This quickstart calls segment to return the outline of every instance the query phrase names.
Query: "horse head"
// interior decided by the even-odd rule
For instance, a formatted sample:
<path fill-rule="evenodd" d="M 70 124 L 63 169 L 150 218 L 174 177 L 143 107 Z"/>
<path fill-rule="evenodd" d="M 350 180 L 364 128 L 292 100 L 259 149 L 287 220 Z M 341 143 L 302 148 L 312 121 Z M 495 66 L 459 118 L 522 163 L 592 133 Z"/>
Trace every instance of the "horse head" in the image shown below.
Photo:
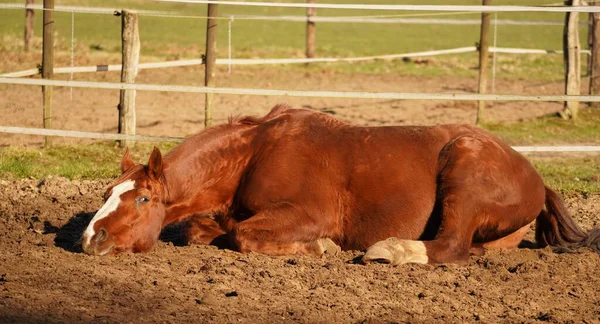
<path fill-rule="evenodd" d="M 146 166 L 134 163 L 127 148 L 121 163 L 122 174 L 106 191 L 104 196 L 105 202 L 92 219 L 82 236 L 82 248 L 85 253 L 95 255 L 108 255 L 126 251 L 143 252 L 150 250 L 159 237 L 165 215 L 166 188 L 163 172 L 163 164 L 161 152 L 155 147 Z"/>

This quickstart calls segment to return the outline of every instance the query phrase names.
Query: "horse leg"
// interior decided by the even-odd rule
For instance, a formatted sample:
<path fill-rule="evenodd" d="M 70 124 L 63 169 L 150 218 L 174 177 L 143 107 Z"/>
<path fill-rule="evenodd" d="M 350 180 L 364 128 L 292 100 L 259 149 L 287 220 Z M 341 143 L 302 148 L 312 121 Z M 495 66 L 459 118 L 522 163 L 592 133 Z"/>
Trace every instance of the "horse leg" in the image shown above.
<path fill-rule="evenodd" d="M 211 244 L 220 245 L 216 243 L 226 240 L 226 233 L 216 221 L 209 218 L 198 216 L 194 216 L 185 223 L 183 230 L 185 239 L 187 244 L 204 244 L 206 245 Z"/>
<path fill-rule="evenodd" d="M 459 263 L 464 263 L 468 261 L 472 238 L 475 230 L 475 224 L 471 214 L 477 209 L 469 201 L 468 197 L 455 196 L 456 200 L 452 199 L 445 200 L 440 229 L 434 240 L 428 241 L 406 240 L 393 237 L 376 243 L 368 248 L 363 258 L 363 262 L 372 262 L 389 263 L 393 265 L 408 263 L 444 263 L 448 262 Z"/>
<path fill-rule="evenodd" d="M 289 203 L 285 203 L 263 210 L 246 220 L 234 225 L 233 229 L 229 234 L 230 241 L 235 245 L 240 252 L 255 252 L 272 255 L 313 254 L 320 255 L 327 253 L 336 254 L 341 249 L 331 239 L 324 237 L 330 230 L 311 217 L 300 208 Z"/>
<path fill-rule="evenodd" d="M 479 138 L 463 136 L 448 144 L 440 154 L 436 203 L 440 207 L 441 225 L 436 237 L 430 241 L 415 241 L 392 238 L 378 242 L 368 249 L 362 260 L 399 264 L 411 262 L 420 263 L 464 263 L 468 261 L 469 252 L 481 253 L 482 249 L 472 245 L 473 240 L 489 243 L 488 247 L 517 245 L 525 234 L 525 227 L 535 219 L 543 205 L 543 183 L 533 168 L 523 158 L 516 156 L 507 148 L 490 138 L 483 136 Z"/>
<path fill-rule="evenodd" d="M 533 224 L 533 221 L 514 232 L 510 234 L 499 239 L 488 242 L 483 243 L 482 247 L 486 249 L 510 249 L 517 248 L 523 240 Z"/>
<path fill-rule="evenodd" d="M 533 222 L 524 226 L 513 233 L 495 240 L 487 242 L 481 243 L 473 243 L 470 249 L 470 254 L 473 255 L 480 256 L 484 255 L 487 249 L 511 249 L 519 247 L 520 243 L 521 243 L 533 224 Z"/>

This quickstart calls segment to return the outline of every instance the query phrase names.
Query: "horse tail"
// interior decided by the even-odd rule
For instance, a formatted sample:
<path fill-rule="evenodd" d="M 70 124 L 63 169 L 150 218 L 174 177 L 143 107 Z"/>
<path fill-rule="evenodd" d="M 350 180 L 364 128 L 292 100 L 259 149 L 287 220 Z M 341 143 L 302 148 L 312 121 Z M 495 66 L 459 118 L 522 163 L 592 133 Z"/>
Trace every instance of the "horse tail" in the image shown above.
<path fill-rule="evenodd" d="M 545 187 L 546 199 L 545 203 L 546 209 L 541 211 L 536 220 L 536 231 L 535 235 L 537 244 L 541 247 L 550 246 L 554 247 L 556 252 L 572 252 L 574 248 L 583 247 L 588 247 L 600 254 L 600 229 L 596 228 L 586 233 L 575 221 L 569 213 L 562 198 L 554 191 L 547 186 Z"/>

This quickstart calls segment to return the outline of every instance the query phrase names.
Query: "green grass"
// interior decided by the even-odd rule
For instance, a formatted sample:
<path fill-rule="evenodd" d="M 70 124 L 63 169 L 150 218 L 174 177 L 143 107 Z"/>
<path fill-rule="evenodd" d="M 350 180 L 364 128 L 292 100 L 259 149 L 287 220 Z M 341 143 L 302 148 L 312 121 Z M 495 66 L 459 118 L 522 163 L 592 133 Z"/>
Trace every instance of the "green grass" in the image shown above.
<path fill-rule="evenodd" d="M 534 157 L 529 157 L 533 164 L 542 176 L 547 185 L 564 193 L 585 193 L 587 194 L 600 193 L 600 156 L 596 155 L 587 157 L 557 159 L 555 156 L 553 159 Z"/>
<path fill-rule="evenodd" d="M 113 178 L 119 175 L 119 166 L 124 150 L 112 144 L 98 143 L 90 145 L 57 146 L 49 148 L 14 147 L 0 148 L 0 177 L 29 178 L 27 177 L 40 178 L 52 175 L 62 176 L 71 179 L 96 179 Z M 137 145 L 132 152 L 135 161 L 145 164 L 153 146 L 147 144 Z M 162 144 L 158 146 L 164 154 L 175 145 L 171 144 Z"/>
<path fill-rule="evenodd" d="M 564 120 L 555 116 L 545 116 L 531 121 L 527 121 L 514 124 L 488 124 L 482 126 L 484 128 L 497 135 L 508 143 L 513 145 L 550 144 L 570 144 L 575 143 L 600 144 L 600 109 L 582 109 L 576 122 Z"/>
<path fill-rule="evenodd" d="M 577 122 L 567 121 L 555 116 L 545 116 L 534 120 L 511 124 L 487 124 L 482 127 L 495 134 L 511 145 L 554 145 L 558 144 L 571 145 L 600 144 L 600 109 L 581 109 Z M 534 154 L 528 154 L 529 158 L 542 176 L 546 184 L 564 193 L 600 193 L 600 155 L 595 153 L 589 154 L 574 154 L 562 154 L 558 153 L 549 158 L 547 154 L 540 155 Z"/>

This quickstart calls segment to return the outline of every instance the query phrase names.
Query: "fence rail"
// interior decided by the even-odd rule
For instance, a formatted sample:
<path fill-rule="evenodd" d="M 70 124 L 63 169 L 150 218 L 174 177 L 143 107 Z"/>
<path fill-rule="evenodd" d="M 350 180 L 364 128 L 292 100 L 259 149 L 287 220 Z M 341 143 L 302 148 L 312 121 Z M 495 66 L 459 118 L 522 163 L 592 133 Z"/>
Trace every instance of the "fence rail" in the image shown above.
<path fill-rule="evenodd" d="M 220 19 L 229 19 L 234 16 L 236 20 L 250 20 L 281 21 L 300 22 L 305 23 L 307 20 L 316 22 L 335 23 L 358 23 L 381 24 L 427 24 L 460 25 L 479 25 L 481 20 L 475 19 L 447 19 L 425 18 L 410 18 L 399 16 L 382 16 L 378 17 L 368 16 L 316 16 L 307 18 L 307 16 L 281 15 L 242 15 L 224 15 L 217 17 Z M 122 10 L 117 8 L 103 7 L 55 6 L 54 11 L 59 12 L 104 14 L 111 15 Z M 564 26 L 564 21 L 549 21 L 497 19 L 492 22 L 498 25 L 546 26 Z M 162 17 L 185 18 L 205 19 L 208 17 L 201 15 L 192 15 L 184 13 L 147 10 L 135 10 L 142 16 L 157 16 Z M 12 3 L 0 3 L 0 9 L 22 9 L 45 10 L 42 5 L 36 4 L 31 5 Z M 478 12 L 465 12 L 461 14 L 475 14 Z M 587 25 L 587 22 L 582 22 L 581 25 Z"/>
<path fill-rule="evenodd" d="M 600 12 L 600 7 L 596 6 L 526 6 L 470 5 L 393 5 L 371 4 L 328 4 L 320 3 L 316 4 L 298 3 L 251 2 L 229 1 L 186 0 L 154 0 L 160 2 L 186 3 L 195 4 L 210 4 L 240 6 L 273 7 L 298 8 L 344 9 L 363 10 L 404 11 L 425 11 L 448 12 L 474 12 L 478 13 L 485 12 L 579 12 L 587 13 L 592 12 Z"/>
<path fill-rule="evenodd" d="M 23 9 L 46 10 L 51 10 L 57 12 L 71 12 L 78 13 L 101 14 L 114 15 L 115 11 L 120 12 L 120 9 L 104 7 L 91 7 L 69 6 L 62 6 L 58 5 L 51 9 L 44 8 L 42 4 L 27 4 L 27 5 L 15 3 L 0 3 L 0 9 Z M 168 15 L 169 12 L 158 11 L 142 10 L 135 10 L 138 12 L 143 14 L 152 15 Z"/>
<path fill-rule="evenodd" d="M 329 98 L 381 99 L 439 100 L 451 100 L 474 101 L 482 100 L 489 101 L 538 101 L 559 102 L 568 101 L 591 102 L 600 102 L 600 96 L 586 95 L 508 95 L 486 94 L 462 94 L 450 93 L 446 94 L 414 93 L 365 92 L 335 91 L 313 91 L 266 89 L 211 87 L 144 84 L 111 83 L 107 82 L 73 81 L 38 79 L 8 78 L 0 78 L 0 84 L 33 85 L 47 85 L 63 87 L 127 90 L 158 91 L 166 91 L 190 93 L 203 93 L 272 96 L 314 97 Z"/>
<path fill-rule="evenodd" d="M 350 62 L 355 62 L 381 59 L 382 60 L 391 60 L 400 58 L 423 57 L 464 53 L 477 52 L 477 48 L 473 46 L 458 48 L 419 52 L 358 57 L 338 58 L 286 58 L 264 59 L 216 59 L 216 65 L 245 65 L 286 64 L 321 63 Z M 122 64 L 113 64 L 111 65 L 100 65 L 76 67 L 64 67 L 54 68 L 54 74 L 95 72 L 116 71 L 121 71 Z M 147 69 L 191 66 L 204 64 L 203 59 L 193 59 L 189 60 L 181 60 L 161 62 L 140 63 L 138 69 Z M 490 47 L 488 51 L 492 53 L 515 54 L 563 54 L 562 50 L 527 49 L 517 48 L 506 48 Z M 0 77 L 8 77 L 15 78 L 31 76 L 39 74 L 39 69 L 29 69 L 27 70 L 19 71 L 0 74 Z M 589 55 L 592 53 L 588 50 L 581 50 L 579 53 Z"/>
<path fill-rule="evenodd" d="M 38 128 L 15 127 L 9 126 L 0 126 L 0 132 L 15 134 L 28 135 L 55 136 L 92 139 L 117 140 L 131 140 L 142 141 L 165 142 L 179 142 L 183 141 L 183 138 L 171 137 L 142 136 L 138 135 L 111 134 L 105 133 L 87 132 L 63 130 Z"/>
<path fill-rule="evenodd" d="M 236 20 L 256 20 L 279 21 L 301 22 L 305 23 L 309 21 L 321 23 L 357 23 L 380 24 L 425 24 L 430 25 L 434 24 L 445 25 L 480 25 L 481 19 L 448 19 L 426 18 L 381 17 L 357 16 L 346 17 L 338 16 L 315 16 L 311 17 L 303 16 L 294 16 L 286 15 L 282 16 L 254 15 L 225 15 L 221 17 L 235 17 Z M 563 26 L 565 22 L 559 21 L 543 21 L 513 20 L 497 19 L 492 21 L 493 24 L 501 25 L 522 26 Z M 580 26 L 585 26 L 589 23 L 582 22 Z M 471 15 L 476 13 L 467 13 Z"/>
<path fill-rule="evenodd" d="M 0 126 L 0 132 L 15 134 L 26 135 L 55 136 L 79 138 L 92 139 L 115 140 L 133 140 L 140 141 L 163 142 L 182 142 L 185 138 L 173 137 L 160 137 L 133 135 L 111 134 L 103 133 L 74 131 L 51 129 L 18 127 Z M 600 152 L 600 146 L 513 146 L 512 148 L 519 152 L 532 153 L 555 152 Z"/>
<path fill-rule="evenodd" d="M 281 7 L 292 8 L 311 8 L 334 9 L 372 10 L 393 11 L 414 11 L 457 12 L 471 12 L 475 13 L 488 12 L 585 12 L 600 12 L 600 8 L 596 6 L 526 6 L 492 5 L 487 6 L 477 5 L 393 5 L 371 4 L 329 4 L 319 3 L 315 4 L 297 3 L 252 2 L 230 1 L 183 0 L 154 0 L 158 2 L 191 3 L 194 4 L 216 4 L 236 6 Z M 53 10 L 58 11 L 86 13 L 109 14 L 113 14 L 116 9 L 103 7 L 57 6 Z M 44 10 L 43 6 L 39 5 L 26 5 L 15 3 L 0 3 L 0 9 L 22 9 L 29 8 L 33 9 Z M 144 10 L 135 10 L 139 13 L 149 15 L 172 15 L 171 12 Z"/>

